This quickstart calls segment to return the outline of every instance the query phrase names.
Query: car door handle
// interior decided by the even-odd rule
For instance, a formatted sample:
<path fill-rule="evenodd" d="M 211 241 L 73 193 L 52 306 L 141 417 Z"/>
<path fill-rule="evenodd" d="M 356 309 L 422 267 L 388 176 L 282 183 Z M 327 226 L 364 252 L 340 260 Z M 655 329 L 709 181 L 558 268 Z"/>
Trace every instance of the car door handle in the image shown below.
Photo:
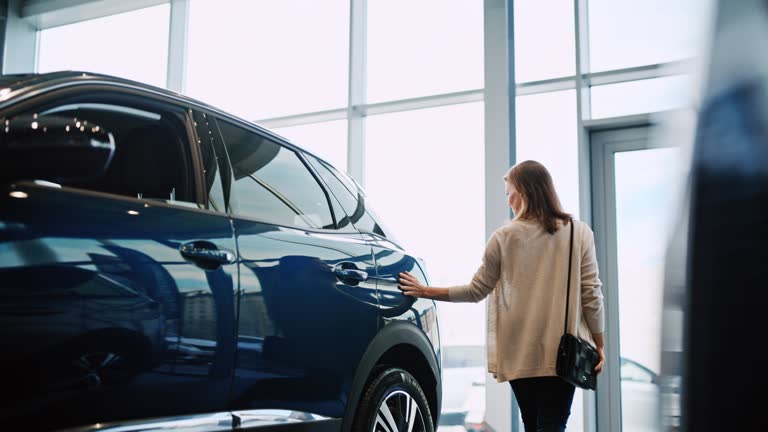
<path fill-rule="evenodd" d="M 337 264 L 334 268 L 334 273 L 339 280 L 344 281 L 351 281 L 360 282 L 364 281 L 368 279 L 368 273 L 364 271 L 358 269 L 354 263 L 348 262 L 344 262 Z"/>
<path fill-rule="evenodd" d="M 198 266 L 208 270 L 214 270 L 225 264 L 230 264 L 235 262 L 235 254 L 230 251 L 223 249 L 219 249 L 214 243 L 207 241 L 191 241 L 183 244 L 179 249 L 182 257 Z"/>

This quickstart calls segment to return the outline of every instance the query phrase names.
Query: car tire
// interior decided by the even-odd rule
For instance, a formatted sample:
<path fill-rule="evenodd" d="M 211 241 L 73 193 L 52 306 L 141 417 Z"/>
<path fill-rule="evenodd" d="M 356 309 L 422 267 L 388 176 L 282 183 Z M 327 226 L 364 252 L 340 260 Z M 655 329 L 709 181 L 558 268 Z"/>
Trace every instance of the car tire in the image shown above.
<path fill-rule="evenodd" d="M 388 368 L 379 372 L 368 384 L 356 412 L 352 430 L 356 432 L 370 432 L 391 431 L 434 432 L 433 421 L 427 399 L 417 380 L 410 373 L 400 368 Z"/>

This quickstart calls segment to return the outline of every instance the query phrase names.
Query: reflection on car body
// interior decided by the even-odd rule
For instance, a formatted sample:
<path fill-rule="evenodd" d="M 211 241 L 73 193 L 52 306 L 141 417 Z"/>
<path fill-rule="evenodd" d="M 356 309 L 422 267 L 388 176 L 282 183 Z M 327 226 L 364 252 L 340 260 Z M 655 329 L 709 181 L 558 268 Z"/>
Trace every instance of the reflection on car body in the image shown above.
<path fill-rule="evenodd" d="M 0 333 L 3 370 L 15 370 L 6 389 L 12 400 L 0 408 L 0 430 L 47 430 L 73 427 L 128 430 L 196 424 L 219 430 L 293 423 L 352 431 L 372 428 L 381 409 L 417 431 L 437 423 L 441 404 L 441 344 L 434 301 L 404 297 L 397 288 L 397 273 L 408 270 L 427 282 L 421 261 L 404 251 L 371 209 L 360 186 L 330 164 L 265 129 L 184 96 L 118 78 L 85 73 L 59 73 L 0 77 L 0 280 Z M 407 413 L 394 402 L 404 393 L 415 403 Z"/>

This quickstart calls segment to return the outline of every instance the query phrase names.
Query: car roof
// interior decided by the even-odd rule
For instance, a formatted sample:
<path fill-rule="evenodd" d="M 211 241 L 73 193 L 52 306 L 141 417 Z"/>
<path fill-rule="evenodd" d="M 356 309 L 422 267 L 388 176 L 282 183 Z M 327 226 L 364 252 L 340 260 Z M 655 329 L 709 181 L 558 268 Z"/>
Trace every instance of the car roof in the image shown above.
<path fill-rule="evenodd" d="M 137 90 L 152 93 L 177 104 L 184 104 L 205 110 L 224 118 L 252 128 L 295 150 L 305 153 L 323 161 L 332 166 L 329 162 L 290 140 L 252 121 L 247 120 L 188 96 L 155 86 L 127 79 L 109 75 L 80 71 L 59 71 L 39 74 L 16 74 L 0 75 L 0 112 L 18 101 L 28 98 L 55 87 L 60 87 L 71 85 L 96 83 L 111 84 L 120 87 L 127 87 Z"/>

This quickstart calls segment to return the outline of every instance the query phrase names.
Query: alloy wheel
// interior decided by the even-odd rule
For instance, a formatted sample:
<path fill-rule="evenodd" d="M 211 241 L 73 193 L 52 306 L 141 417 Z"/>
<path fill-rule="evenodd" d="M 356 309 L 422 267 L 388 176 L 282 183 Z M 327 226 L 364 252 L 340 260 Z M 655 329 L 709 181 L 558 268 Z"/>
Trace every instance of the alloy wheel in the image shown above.
<path fill-rule="evenodd" d="M 406 392 L 401 390 L 397 390 L 388 395 L 381 403 L 378 408 L 375 422 L 373 426 L 372 432 L 425 432 L 426 430 L 422 413 L 415 399 Z"/>

